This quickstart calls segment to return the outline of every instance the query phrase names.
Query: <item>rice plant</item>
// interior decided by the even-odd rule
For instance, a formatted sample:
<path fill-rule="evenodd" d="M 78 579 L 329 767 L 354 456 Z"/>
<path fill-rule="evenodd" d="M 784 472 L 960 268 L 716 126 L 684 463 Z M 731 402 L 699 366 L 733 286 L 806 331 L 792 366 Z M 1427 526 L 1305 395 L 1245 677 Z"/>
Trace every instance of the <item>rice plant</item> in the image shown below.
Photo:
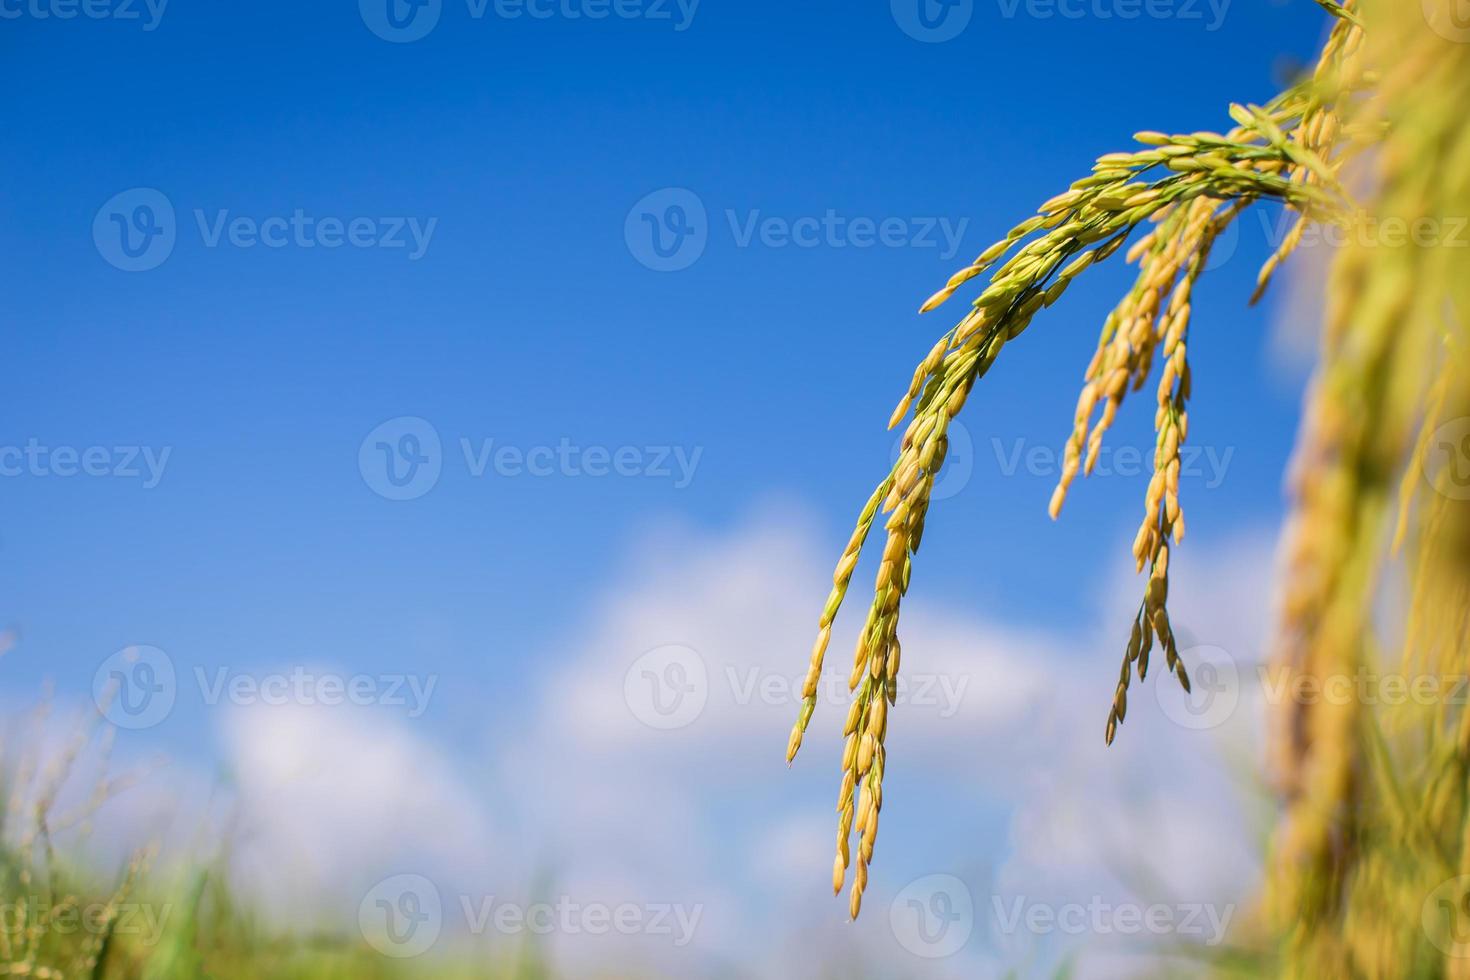
<path fill-rule="evenodd" d="M 1364 232 L 1377 221 L 1444 229 L 1470 213 L 1470 47 L 1457 29 L 1454 1 L 1317 0 L 1333 21 L 1314 68 L 1264 105 L 1230 105 L 1226 132 L 1137 133 L 1139 148 L 1100 156 L 1092 169 L 951 277 L 921 308 L 933 311 L 982 274 L 990 276 L 969 307 L 920 362 L 888 425 L 905 425 L 899 457 L 868 498 L 834 573 L 786 756 L 795 758 L 811 719 L 832 627 L 869 534 L 881 522 L 882 556 L 848 680 L 854 698 L 845 720 L 833 889 L 840 893 L 857 850 L 848 910 L 859 915 L 881 813 L 887 727 L 900 663 L 899 615 L 929 514 L 930 492 L 947 455 L 947 428 L 999 356 L 1085 271 L 1119 253 L 1139 269 L 1134 284 L 1107 316 L 1084 378 L 1050 515 L 1059 516 L 1076 476 L 1091 473 L 1107 432 L 1129 395 L 1152 383 L 1156 448 L 1132 557 L 1145 577 L 1101 733 L 1110 745 L 1127 716 L 1130 683 L 1144 680 L 1156 649 L 1174 683 L 1190 686 L 1168 614 L 1169 572 L 1186 536 L 1178 454 L 1190 435 L 1192 295 L 1217 235 L 1249 209 L 1275 201 L 1295 215 L 1293 227 L 1260 271 L 1256 302 L 1314 224 L 1342 230 L 1323 301 L 1326 317 L 1290 480 L 1293 510 L 1285 538 L 1275 665 L 1292 677 L 1321 680 L 1377 662 L 1454 675 L 1470 668 L 1467 628 L 1470 519 L 1466 512 L 1470 435 L 1464 324 L 1470 321 L 1470 271 L 1459 254 L 1413 235 L 1399 240 Z M 1470 975 L 1453 927 L 1470 926 L 1470 902 L 1459 888 L 1435 928 L 1420 924 L 1420 904 L 1441 881 L 1470 873 L 1470 714 L 1444 702 L 1431 711 L 1318 703 L 1291 705 L 1275 719 L 1275 777 L 1282 805 L 1257 931 L 1283 975 L 1397 975 L 1417 961 L 1431 973 Z M 1376 613 L 1391 585 L 1384 572 L 1403 565 L 1408 624 L 1394 636 Z"/>

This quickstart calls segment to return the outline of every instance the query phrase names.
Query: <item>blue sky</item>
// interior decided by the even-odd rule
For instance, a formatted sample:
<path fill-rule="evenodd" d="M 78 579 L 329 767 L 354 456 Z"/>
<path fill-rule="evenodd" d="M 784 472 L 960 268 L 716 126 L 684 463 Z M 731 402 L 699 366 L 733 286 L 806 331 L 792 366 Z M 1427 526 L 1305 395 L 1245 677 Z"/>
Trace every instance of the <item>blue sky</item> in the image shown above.
<path fill-rule="evenodd" d="M 771 513 L 800 530 L 823 565 L 834 558 L 893 445 L 883 425 L 912 368 L 966 301 L 920 318 L 915 309 L 949 274 L 1136 130 L 1223 128 L 1230 100 L 1265 100 L 1321 40 L 1325 15 L 1310 1 L 1226 4 L 1094 2 L 962 2 L 928 35 L 905 4 L 624 3 L 599 20 L 595 0 L 484 7 L 444 0 L 424 37 L 398 44 L 370 2 L 134 5 L 87 8 L 110 16 L 61 19 L 62 0 L 0 0 L 0 73 L 12 93 L 0 155 L 7 365 L 0 446 L 64 452 L 0 477 L 0 613 L 24 638 L 4 663 L 12 703 L 53 680 L 61 697 L 88 701 L 98 665 L 130 643 L 162 648 L 178 670 L 253 674 L 309 663 L 347 672 L 435 674 L 439 687 L 411 731 L 473 774 L 493 746 L 536 725 L 541 690 L 638 575 L 700 568 L 691 548 L 718 553 Z M 1045 517 L 1054 472 L 1005 472 L 1015 448 L 1059 450 L 1102 316 L 1127 279 L 1122 268 L 1098 271 L 1015 343 L 968 404 L 969 472 L 934 512 L 913 588 L 926 600 L 1018 630 L 1054 630 L 1078 640 L 1063 655 L 1112 666 L 1131 608 L 1113 604 L 1111 634 L 1091 635 L 1087 600 L 1133 535 L 1146 473 L 1079 484 L 1059 525 Z M 1296 423 L 1299 374 L 1272 364 L 1272 307 L 1245 308 L 1268 236 L 1252 219 L 1196 299 L 1194 442 L 1217 453 L 1191 498 L 1183 566 L 1279 520 L 1281 476 Z M 214 710 L 189 689 L 162 723 L 129 737 L 209 773 L 229 754 Z M 414 499 L 388 500 L 371 461 L 429 430 L 440 440 L 437 481 Z M 173 249 L 125 272 L 117 222 L 167 231 Z M 809 637 L 772 632 L 753 641 L 799 672 Z M 1011 804 L 986 798 L 952 819 L 961 826 L 1005 826 Z M 1151 410 L 1133 404 L 1113 444 L 1149 447 Z M 686 225 L 696 244 L 661 272 L 651 232 L 661 222 L 664 246 Z M 103 476 L 64 476 L 66 452 L 91 449 Z M 815 623 L 825 570 L 801 597 Z M 824 768 L 786 779 L 813 785 L 831 791 Z M 836 740 L 830 712 L 812 737 Z M 779 756 L 784 723 L 765 739 Z M 901 786 L 921 806 L 923 781 Z"/>

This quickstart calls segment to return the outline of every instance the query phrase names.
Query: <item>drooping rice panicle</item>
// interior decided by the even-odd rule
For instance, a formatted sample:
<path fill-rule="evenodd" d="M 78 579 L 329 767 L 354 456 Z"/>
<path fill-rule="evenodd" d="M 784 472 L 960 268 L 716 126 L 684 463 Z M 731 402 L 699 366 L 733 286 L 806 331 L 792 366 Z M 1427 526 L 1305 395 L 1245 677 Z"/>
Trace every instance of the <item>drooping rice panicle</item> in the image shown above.
<path fill-rule="evenodd" d="M 1166 365 L 1158 396 L 1158 444 L 1145 524 L 1134 557 L 1151 575 L 1109 721 L 1108 741 L 1125 713 L 1129 665 L 1146 674 L 1148 646 L 1157 635 L 1170 669 L 1187 688 L 1188 681 L 1166 613 L 1169 542 L 1183 539 L 1183 520 L 1178 501 L 1179 446 L 1187 434 L 1189 297 L 1215 238 L 1250 202 L 1272 199 L 1316 220 L 1339 220 L 1348 209 L 1330 163 L 1319 155 L 1321 141 L 1298 132 L 1319 109 L 1321 83 L 1315 80 L 1296 85 L 1263 107 L 1233 107 L 1235 130 L 1186 134 L 1138 133 L 1139 150 L 1099 156 L 1092 173 L 1049 201 L 955 274 L 920 309 L 935 310 L 967 283 L 989 272 L 989 281 L 966 314 L 924 356 L 890 419 L 890 428 L 908 419 L 897 460 L 865 508 L 836 569 L 833 591 L 821 615 L 798 716 L 787 743 L 787 762 L 794 758 L 811 717 L 832 625 L 874 520 L 884 514 L 884 543 L 867 618 L 860 633 L 848 682 L 854 695 L 845 724 L 833 891 L 840 891 L 852 861 L 851 832 L 860 834 L 849 908 L 855 917 L 860 909 L 881 806 L 888 710 L 896 695 L 899 618 L 926 523 L 934 481 L 946 457 L 948 427 L 1008 343 L 1021 335 L 1040 310 L 1056 302 L 1078 274 L 1116 254 L 1140 227 L 1153 226 L 1128 254 L 1141 265 L 1135 286 L 1109 317 L 1085 381 L 1052 510 L 1059 511 L 1073 476 L 1094 466 L 1102 440 L 1128 392 L 1148 382 L 1158 349 Z M 1100 403 L 1104 413 L 1094 426 L 1091 416 Z M 1323 58 L 1338 56 L 1331 44 Z"/>

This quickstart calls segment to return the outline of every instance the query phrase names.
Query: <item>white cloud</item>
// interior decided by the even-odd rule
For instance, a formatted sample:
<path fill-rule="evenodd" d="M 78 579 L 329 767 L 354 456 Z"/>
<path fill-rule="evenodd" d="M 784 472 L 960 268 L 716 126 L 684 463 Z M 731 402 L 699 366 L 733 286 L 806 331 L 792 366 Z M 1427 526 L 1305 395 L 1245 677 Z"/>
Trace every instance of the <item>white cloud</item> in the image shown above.
<path fill-rule="evenodd" d="M 226 713 L 223 733 L 235 803 L 231 813 L 233 864 L 243 883 L 279 920 L 296 919 L 313 909 L 355 910 L 358 899 L 381 877 L 408 871 L 425 875 L 450 890 L 468 888 L 475 878 L 493 868 L 502 876 L 515 871 L 515 845 L 496 835 L 483 802 L 471 791 L 442 750 L 410 729 L 403 721 L 357 707 L 241 706 Z"/>

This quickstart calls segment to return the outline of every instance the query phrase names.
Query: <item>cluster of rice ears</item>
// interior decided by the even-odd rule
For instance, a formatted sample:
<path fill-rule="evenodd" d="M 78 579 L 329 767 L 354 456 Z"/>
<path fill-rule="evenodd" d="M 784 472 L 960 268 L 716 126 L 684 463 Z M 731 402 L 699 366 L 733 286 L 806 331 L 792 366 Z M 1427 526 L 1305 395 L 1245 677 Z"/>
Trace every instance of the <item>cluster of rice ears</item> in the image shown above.
<path fill-rule="evenodd" d="M 1275 665 L 1297 679 L 1351 676 L 1363 666 L 1444 675 L 1470 675 L 1470 504 L 1426 478 L 1439 453 L 1470 461 L 1470 446 L 1442 445 L 1447 426 L 1470 415 L 1470 373 L 1464 325 L 1470 322 L 1470 272 L 1463 252 L 1361 232 L 1383 218 L 1448 227 L 1470 214 L 1470 48 L 1429 27 L 1438 18 L 1453 25 L 1454 0 L 1318 0 L 1334 19 L 1313 70 L 1264 105 L 1230 105 L 1234 127 L 1222 133 L 1137 133 L 1140 149 L 1101 156 L 1092 170 L 956 273 L 921 309 L 934 310 L 972 280 L 990 276 L 966 313 L 923 357 L 889 424 L 905 426 L 899 457 L 868 499 L 834 573 L 786 756 L 794 759 L 810 722 L 832 627 L 872 528 L 883 531 L 882 556 L 848 680 L 854 697 L 845 722 L 833 887 L 840 892 L 857 851 L 848 910 L 859 913 L 881 809 L 888 710 L 895 702 L 901 608 L 927 520 L 931 489 L 946 457 L 948 427 L 1000 354 L 1087 269 L 1119 253 L 1139 270 L 1133 286 L 1106 318 L 1084 378 L 1050 514 L 1058 517 L 1076 475 L 1090 473 L 1123 401 L 1152 382 L 1157 446 L 1132 557 L 1144 581 L 1101 732 L 1110 744 L 1127 716 L 1130 683 L 1145 678 L 1158 650 L 1175 683 L 1190 686 L 1168 615 L 1169 568 L 1186 535 L 1179 485 L 1180 448 L 1190 436 L 1192 296 L 1216 237 L 1248 208 L 1275 201 L 1295 215 L 1295 223 L 1260 272 L 1254 303 L 1315 222 L 1345 230 L 1328 278 L 1320 352 L 1289 481 L 1294 509 L 1285 537 Z M 1358 704 L 1292 704 L 1273 719 L 1273 774 L 1283 806 L 1255 931 L 1283 976 L 1470 975 L 1470 946 L 1448 946 L 1419 911 L 1436 887 L 1470 871 L 1470 714 L 1455 705 L 1379 708 Z M 1402 589 L 1408 624 L 1391 636 L 1379 620 L 1389 589 Z M 1470 941 L 1470 904 L 1462 887 L 1441 927 Z"/>

